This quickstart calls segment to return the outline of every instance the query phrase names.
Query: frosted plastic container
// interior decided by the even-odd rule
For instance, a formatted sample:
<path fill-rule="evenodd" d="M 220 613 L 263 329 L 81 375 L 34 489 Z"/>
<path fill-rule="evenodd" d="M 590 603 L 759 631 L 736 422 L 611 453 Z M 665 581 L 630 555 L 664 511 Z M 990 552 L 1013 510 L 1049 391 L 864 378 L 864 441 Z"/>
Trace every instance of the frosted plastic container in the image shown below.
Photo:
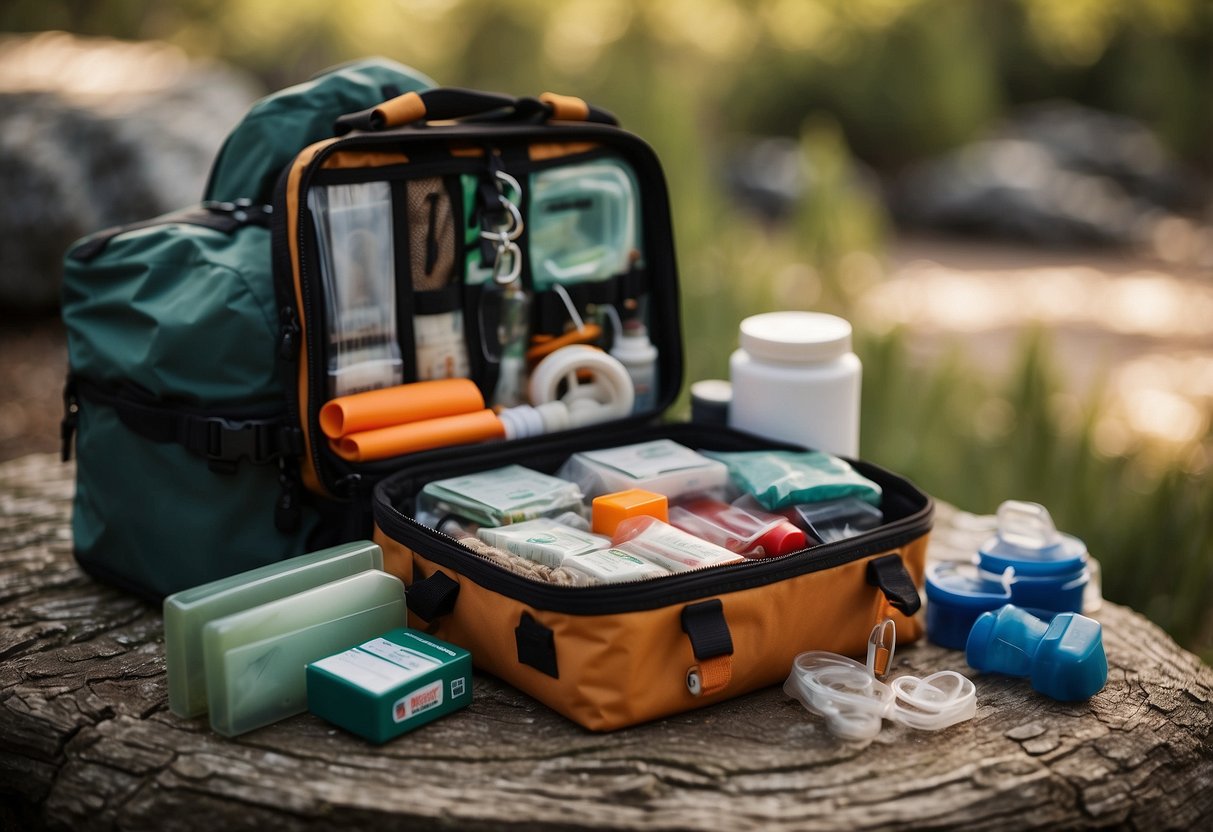
<path fill-rule="evenodd" d="M 231 737 L 275 722 L 306 710 L 306 665 L 407 623 L 404 587 L 399 579 L 382 571 L 367 571 L 214 620 L 204 626 L 202 634 L 210 726 L 218 733 Z"/>
<path fill-rule="evenodd" d="M 636 189 L 630 169 L 616 159 L 600 159 L 573 166 L 556 167 L 532 174 L 527 222 L 530 238 L 530 258 L 534 287 L 544 291 L 555 284 L 570 284 L 601 280 L 626 271 L 634 251 L 639 248 L 638 218 Z"/>
<path fill-rule="evenodd" d="M 669 508 L 669 523 L 688 533 L 746 557 L 757 558 L 782 555 L 804 548 L 807 544 L 806 534 L 782 516 L 770 514 L 760 509 L 733 505 L 709 498 L 697 498 Z"/>
<path fill-rule="evenodd" d="M 785 311 L 747 317 L 740 325 L 740 347 L 729 360 L 733 395 L 729 413 L 729 425 L 740 430 L 850 458 L 858 457 L 861 362 L 851 350 L 851 325 L 844 319 L 820 313 Z"/>
<path fill-rule="evenodd" d="M 481 540 L 500 549 L 504 549 L 529 560 L 555 568 L 559 566 L 570 557 L 609 547 L 609 538 L 578 529 L 549 518 L 538 518 L 534 520 L 499 527 L 481 528 L 477 533 Z"/>
<path fill-rule="evenodd" d="M 672 440 L 664 439 L 642 443 L 574 454 L 557 473 L 560 477 L 577 483 L 588 499 L 610 493 L 640 489 L 662 494 L 671 499 L 682 496 L 704 493 L 723 493 L 729 484 L 728 467 L 723 463 L 704 456 Z"/>
<path fill-rule="evenodd" d="M 680 572 L 710 566 L 745 561 L 744 557 L 651 517 L 639 516 L 623 521 L 617 529 L 613 539 L 614 548 L 633 554 L 673 572 Z"/>
<path fill-rule="evenodd" d="M 191 718 L 206 712 L 206 687 L 201 629 L 210 621 L 274 600 L 368 570 L 382 570 L 383 556 L 379 546 L 369 541 L 356 541 L 281 561 L 179 592 L 166 598 L 163 605 L 166 662 L 170 710 L 182 718 Z"/>

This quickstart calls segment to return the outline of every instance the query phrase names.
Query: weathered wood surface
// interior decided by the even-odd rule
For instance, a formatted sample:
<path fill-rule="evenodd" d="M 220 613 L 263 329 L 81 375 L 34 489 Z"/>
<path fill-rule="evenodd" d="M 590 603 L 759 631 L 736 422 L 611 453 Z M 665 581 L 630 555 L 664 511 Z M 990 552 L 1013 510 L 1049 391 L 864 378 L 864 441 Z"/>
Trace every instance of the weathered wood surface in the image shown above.
<path fill-rule="evenodd" d="M 156 609 L 91 582 L 72 565 L 68 521 L 72 469 L 49 456 L 33 456 L 0 465 L 0 766 L 0 827 L 97 829 L 348 829 L 362 827 L 577 829 L 975 828 L 979 829 L 1082 828 L 1115 824 L 1149 829 L 1210 827 L 1213 817 L 1213 673 L 1146 620 L 1125 608 L 1107 604 L 1100 613 L 1111 670 L 1108 687 L 1088 703 L 1061 705 L 1034 695 L 1024 681 L 980 676 L 978 718 L 936 735 L 887 724 L 879 738 L 865 749 L 844 744 L 775 687 L 702 711 L 606 735 L 590 734 L 494 679 L 478 677 L 471 708 L 378 749 L 304 714 L 230 742 L 209 732 L 204 719 L 181 721 L 167 711 L 160 615 Z M 922 675 L 945 667 L 965 671 L 962 654 L 922 645 L 898 651 L 897 668 Z M 941 511 L 936 538 L 941 546 L 967 546 L 980 521 Z"/>

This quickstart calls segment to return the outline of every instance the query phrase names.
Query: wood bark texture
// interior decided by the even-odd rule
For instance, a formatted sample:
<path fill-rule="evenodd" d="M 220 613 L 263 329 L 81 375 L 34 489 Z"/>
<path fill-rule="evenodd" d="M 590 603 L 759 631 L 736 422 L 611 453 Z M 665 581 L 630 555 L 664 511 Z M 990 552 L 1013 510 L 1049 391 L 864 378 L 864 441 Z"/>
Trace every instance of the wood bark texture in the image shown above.
<path fill-rule="evenodd" d="M 377 748 L 305 714 L 230 741 L 209 732 L 205 719 L 183 720 L 168 713 L 160 611 L 86 578 L 72 561 L 69 520 L 73 468 L 41 454 L 0 466 L 0 828 L 314 830 L 367 828 L 752 830 L 850 828 L 1077 829 L 1113 825 L 1144 828 L 1209 828 L 1213 821 L 1213 672 L 1143 617 L 1111 603 L 1099 611 L 1111 671 L 1106 689 L 1087 702 L 1060 705 L 1033 693 L 1025 680 L 977 675 L 978 717 L 940 733 L 920 733 L 891 723 L 866 747 L 844 743 L 775 687 L 716 706 L 611 734 L 591 734 L 495 679 L 478 675 L 471 708 Z M 987 521 L 940 506 L 934 555 L 956 555 L 985 533 Z M 923 643 L 897 651 L 895 673 L 923 675 L 948 667 L 969 674 L 962 654 Z"/>

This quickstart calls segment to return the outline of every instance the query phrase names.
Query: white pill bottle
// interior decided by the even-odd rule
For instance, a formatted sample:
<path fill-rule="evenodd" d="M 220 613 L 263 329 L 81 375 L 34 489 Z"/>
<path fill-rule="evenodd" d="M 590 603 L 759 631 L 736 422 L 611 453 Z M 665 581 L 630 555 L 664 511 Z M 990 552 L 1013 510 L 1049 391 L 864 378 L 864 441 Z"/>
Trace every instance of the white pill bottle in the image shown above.
<path fill-rule="evenodd" d="M 783 311 L 755 315 L 743 320 L 740 326 L 740 347 L 731 355 L 730 368 L 733 396 L 729 413 L 729 425 L 740 430 L 850 458 L 858 457 L 860 400 L 862 363 L 851 350 L 852 327 L 848 321 L 833 315 L 799 311 Z"/>

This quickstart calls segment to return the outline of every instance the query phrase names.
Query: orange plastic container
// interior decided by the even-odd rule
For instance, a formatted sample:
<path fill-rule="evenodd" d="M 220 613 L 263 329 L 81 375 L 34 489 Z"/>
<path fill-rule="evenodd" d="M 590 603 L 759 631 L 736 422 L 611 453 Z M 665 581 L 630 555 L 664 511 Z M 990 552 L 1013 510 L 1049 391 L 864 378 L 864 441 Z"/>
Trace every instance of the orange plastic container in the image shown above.
<path fill-rule="evenodd" d="M 612 536 L 620 523 L 626 519 L 638 516 L 652 516 L 664 522 L 668 521 L 668 499 L 664 495 L 641 489 L 629 489 L 629 490 L 602 495 L 594 499 L 592 505 L 592 529 L 595 534 Z"/>

